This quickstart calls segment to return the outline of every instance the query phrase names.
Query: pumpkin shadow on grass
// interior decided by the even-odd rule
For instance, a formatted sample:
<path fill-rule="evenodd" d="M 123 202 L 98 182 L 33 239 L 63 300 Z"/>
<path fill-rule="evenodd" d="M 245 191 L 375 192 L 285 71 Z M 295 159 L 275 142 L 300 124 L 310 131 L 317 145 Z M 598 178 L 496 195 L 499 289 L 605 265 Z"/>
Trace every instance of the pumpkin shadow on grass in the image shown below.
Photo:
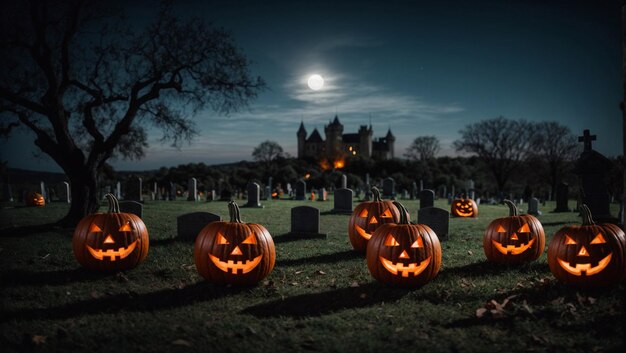
<path fill-rule="evenodd" d="M 507 265 L 494 263 L 484 259 L 483 261 L 477 262 L 462 266 L 456 267 L 446 267 L 444 266 L 437 276 L 440 278 L 446 279 L 449 277 L 456 276 L 473 278 L 480 277 L 491 277 L 501 275 L 507 273 L 513 273 L 521 271 L 525 271 L 534 270 L 543 272 L 544 271 L 549 271 L 547 263 L 540 263 L 534 262 L 516 265 Z"/>
<path fill-rule="evenodd" d="M 73 230 L 68 228 L 63 228 L 59 226 L 55 223 L 46 223 L 48 224 L 43 224 L 23 226 L 9 227 L 4 228 L 0 229 L 0 237 L 23 237 L 27 236 L 36 235 L 39 233 L 50 232 L 66 233 L 67 231 L 70 236 Z"/>
<path fill-rule="evenodd" d="M 240 312 L 244 314 L 249 314 L 259 318 L 286 316 L 284 317 L 303 318 L 320 316 L 344 310 L 361 308 L 374 306 L 383 303 L 390 303 L 399 300 L 411 291 L 407 289 L 388 287 L 376 282 L 372 282 L 361 286 L 342 288 L 325 292 L 299 295 L 278 300 L 249 307 Z"/>
<path fill-rule="evenodd" d="M 281 267 L 298 266 L 308 264 L 334 263 L 338 262 L 364 258 L 364 255 L 357 252 L 353 250 L 346 250 L 339 252 L 319 255 L 294 259 L 288 259 L 276 260 L 275 267 Z"/>
<path fill-rule="evenodd" d="M 217 286 L 204 281 L 200 281 L 181 288 L 169 288 L 142 294 L 128 292 L 86 300 L 81 300 L 63 305 L 44 308 L 36 308 L 5 311 L 0 318 L 0 322 L 15 320 L 67 319 L 88 315 L 107 314 L 122 312 L 150 312 L 187 306 L 197 303 L 211 301 L 223 297 L 240 293 L 250 289 L 246 287 L 237 287 Z"/>
<path fill-rule="evenodd" d="M 107 277 L 115 277 L 116 273 L 101 273 L 88 270 L 82 267 L 69 270 L 47 271 L 38 272 L 21 270 L 12 270 L 0 278 L 0 282 L 7 287 L 11 287 L 35 285 L 37 286 L 46 285 L 64 285 L 72 283 L 99 281 Z"/>

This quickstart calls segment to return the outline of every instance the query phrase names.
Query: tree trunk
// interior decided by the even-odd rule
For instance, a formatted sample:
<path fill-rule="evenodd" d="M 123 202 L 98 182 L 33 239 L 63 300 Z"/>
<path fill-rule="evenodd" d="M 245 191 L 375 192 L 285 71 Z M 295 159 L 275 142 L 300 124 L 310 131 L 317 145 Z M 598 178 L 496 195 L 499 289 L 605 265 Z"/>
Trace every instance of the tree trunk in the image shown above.
<path fill-rule="evenodd" d="M 81 166 L 66 173 L 70 183 L 71 189 L 71 202 L 70 209 L 65 217 L 58 221 L 58 224 L 64 227 L 75 227 L 80 220 L 87 215 L 96 212 L 100 205 L 98 194 L 98 186 L 97 171 L 95 167 L 89 167 Z"/>

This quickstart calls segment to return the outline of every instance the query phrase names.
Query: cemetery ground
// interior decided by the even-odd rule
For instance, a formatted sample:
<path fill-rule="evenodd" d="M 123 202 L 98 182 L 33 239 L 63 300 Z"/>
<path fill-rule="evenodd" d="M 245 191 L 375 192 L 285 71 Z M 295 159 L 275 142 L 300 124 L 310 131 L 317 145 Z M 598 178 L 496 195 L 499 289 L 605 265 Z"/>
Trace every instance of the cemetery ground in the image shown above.
<path fill-rule="evenodd" d="M 486 262 L 482 247 L 483 232 L 492 219 L 509 215 L 506 206 L 480 205 L 478 219 L 450 219 L 450 240 L 443 242 L 443 265 L 437 277 L 421 289 L 409 290 L 388 287 L 375 281 L 369 274 L 364 257 L 351 249 L 346 230 L 349 216 L 330 214 L 333 202 L 289 201 L 262 201 L 265 208 L 242 208 L 242 221 L 264 224 L 276 242 L 277 261 L 273 273 L 257 286 L 241 288 L 209 284 L 197 274 L 193 260 L 193 243 L 176 240 L 176 217 L 186 212 L 209 211 L 228 219 L 226 202 L 145 201 L 144 219 L 150 234 L 150 249 L 147 259 L 135 269 L 117 273 L 94 273 L 81 268 L 75 260 L 71 248 L 71 230 L 63 230 L 47 225 L 66 214 L 68 204 L 52 203 L 43 208 L 28 208 L 5 203 L 0 213 L 1 294 L 0 333 L 2 351 L 86 351 L 109 352 L 135 351 L 274 352 L 309 351 L 381 352 L 561 351 L 580 352 L 623 351 L 626 320 L 624 304 L 626 284 L 606 290 L 582 290 L 559 284 L 549 271 L 545 252 L 536 262 L 521 266 L 503 266 Z M 311 205 L 321 209 L 321 231 L 328 234 L 328 239 L 289 239 L 290 208 L 301 205 Z M 548 244 L 556 230 L 566 224 L 581 223 L 576 213 L 550 213 L 556 204 L 548 202 L 539 218 L 544 225 Z M 415 221 L 419 201 L 403 201 Z M 448 210 L 447 201 L 439 199 L 434 205 Z"/>

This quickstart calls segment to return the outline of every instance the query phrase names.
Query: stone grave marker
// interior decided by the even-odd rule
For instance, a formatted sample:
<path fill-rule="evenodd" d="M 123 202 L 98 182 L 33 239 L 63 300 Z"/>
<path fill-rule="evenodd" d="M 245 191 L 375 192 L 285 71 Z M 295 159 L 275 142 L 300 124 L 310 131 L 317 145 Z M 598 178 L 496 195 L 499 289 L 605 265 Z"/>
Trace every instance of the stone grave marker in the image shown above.
<path fill-rule="evenodd" d="M 188 179 L 188 185 L 187 194 L 188 192 L 187 200 L 190 201 L 197 201 L 197 182 L 196 178 L 193 178 L 193 177 Z"/>
<path fill-rule="evenodd" d="M 302 179 L 297 181 L 295 191 L 295 199 L 298 200 L 306 200 L 307 197 L 306 192 L 306 182 Z"/>
<path fill-rule="evenodd" d="M 62 181 L 59 195 L 61 201 L 67 203 L 71 203 L 71 193 L 70 184 L 67 182 L 63 182 Z M 109 186 L 109 190 L 110 192 L 110 188 Z"/>
<path fill-rule="evenodd" d="M 125 191 L 125 195 L 124 199 L 134 201 L 140 202 L 143 200 L 142 195 L 142 178 L 135 176 L 131 176 L 128 180 L 126 184 Z"/>
<path fill-rule="evenodd" d="M 247 203 L 243 206 L 246 207 L 263 208 L 263 207 L 260 202 L 260 186 L 259 184 L 254 182 L 250 182 L 247 186 Z"/>
<path fill-rule="evenodd" d="M 434 205 L 434 191 L 430 189 L 426 189 L 421 191 L 420 192 L 420 208 L 433 207 Z"/>
<path fill-rule="evenodd" d="M 539 211 L 539 201 L 537 198 L 533 197 L 529 199 L 528 204 L 528 211 L 527 213 L 534 216 L 538 216 L 541 215 L 541 211 Z"/>
<path fill-rule="evenodd" d="M 353 196 L 353 191 L 350 189 L 337 189 L 334 193 L 334 207 L 331 211 L 332 213 L 345 214 L 352 214 L 353 208 L 352 202 Z"/>
<path fill-rule="evenodd" d="M 569 186 L 566 182 L 561 182 L 557 185 L 556 196 L 556 202 L 557 206 L 553 212 L 569 212 L 571 211 L 568 205 L 569 193 Z"/>
<path fill-rule="evenodd" d="M 40 193 L 44 198 L 46 203 L 50 203 L 49 195 L 47 191 L 46 186 L 43 180 L 42 182 L 41 180 L 40 185 Z"/>
<path fill-rule="evenodd" d="M 121 184 L 119 181 L 116 183 L 114 195 L 118 200 L 121 199 Z"/>
<path fill-rule="evenodd" d="M 177 217 L 177 237 L 181 239 L 186 240 L 194 241 L 198 233 L 209 223 L 217 221 L 221 221 L 221 217 L 219 215 L 208 212 L 194 212 L 190 213 L 184 214 Z"/>
<path fill-rule="evenodd" d="M 121 213 L 129 213 L 134 214 L 140 218 L 143 218 L 143 204 L 140 203 L 135 201 L 130 201 L 127 200 L 123 201 L 119 201 L 119 205 Z"/>
<path fill-rule="evenodd" d="M 328 201 L 328 193 L 326 189 L 324 188 L 322 188 L 318 190 L 318 192 L 319 196 L 318 201 Z"/>
<path fill-rule="evenodd" d="M 266 186 L 264 190 L 263 200 L 271 200 L 271 188 L 270 186 Z"/>
<path fill-rule="evenodd" d="M 326 238 L 327 234 L 320 232 L 320 211 L 316 207 L 308 206 L 298 206 L 291 209 L 291 230 L 289 233 L 289 237 L 304 238 Z"/>
<path fill-rule="evenodd" d="M 440 208 L 434 207 L 428 207 L 424 208 L 420 208 L 418 211 L 418 224 L 424 224 L 429 226 L 435 232 L 440 241 L 445 241 L 449 239 L 449 223 L 450 215 L 449 211 Z"/>
<path fill-rule="evenodd" d="M 341 188 L 347 188 L 347 176 L 344 174 L 342 174 L 341 177 Z"/>
<path fill-rule="evenodd" d="M 389 177 L 383 180 L 383 197 L 386 198 L 390 198 L 395 196 L 395 181 L 393 178 Z"/>
<path fill-rule="evenodd" d="M 2 184 L 2 196 L 1 201 L 6 202 L 12 202 L 14 201 L 12 193 L 12 189 L 11 185 L 7 182 L 6 182 Z"/>

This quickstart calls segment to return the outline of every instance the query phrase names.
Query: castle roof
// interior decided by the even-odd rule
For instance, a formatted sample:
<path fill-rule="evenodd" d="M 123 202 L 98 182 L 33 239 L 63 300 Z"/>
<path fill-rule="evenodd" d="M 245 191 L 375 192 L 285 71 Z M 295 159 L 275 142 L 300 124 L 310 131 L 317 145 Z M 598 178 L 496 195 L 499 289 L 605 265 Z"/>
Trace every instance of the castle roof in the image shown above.
<path fill-rule="evenodd" d="M 355 133 L 350 133 L 348 134 L 343 134 L 342 137 L 343 143 L 358 143 L 360 142 L 360 138 L 359 134 Z"/>
<path fill-rule="evenodd" d="M 315 128 L 309 137 L 306 141 L 306 142 L 310 142 L 319 143 L 324 142 L 322 138 L 317 129 L 318 128 Z"/>
<path fill-rule="evenodd" d="M 392 138 L 394 138 L 394 135 L 392 133 L 390 128 L 389 127 L 386 137 L 387 139 Z"/>
<path fill-rule="evenodd" d="M 335 115 L 335 117 L 333 121 L 328 125 L 330 126 L 342 126 L 342 125 L 339 120 L 337 115 Z"/>
<path fill-rule="evenodd" d="M 372 150 L 375 151 L 389 151 L 389 146 L 386 139 L 382 138 L 372 141 Z"/>
<path fill-rule="evenodd" d="M 297 132 L 297 133 L 299 136 L 302 132 L 305 136 L 306 134 L 306 130 L 304 126 L 303 122 L 302 120 L 299 128 Z"/>

